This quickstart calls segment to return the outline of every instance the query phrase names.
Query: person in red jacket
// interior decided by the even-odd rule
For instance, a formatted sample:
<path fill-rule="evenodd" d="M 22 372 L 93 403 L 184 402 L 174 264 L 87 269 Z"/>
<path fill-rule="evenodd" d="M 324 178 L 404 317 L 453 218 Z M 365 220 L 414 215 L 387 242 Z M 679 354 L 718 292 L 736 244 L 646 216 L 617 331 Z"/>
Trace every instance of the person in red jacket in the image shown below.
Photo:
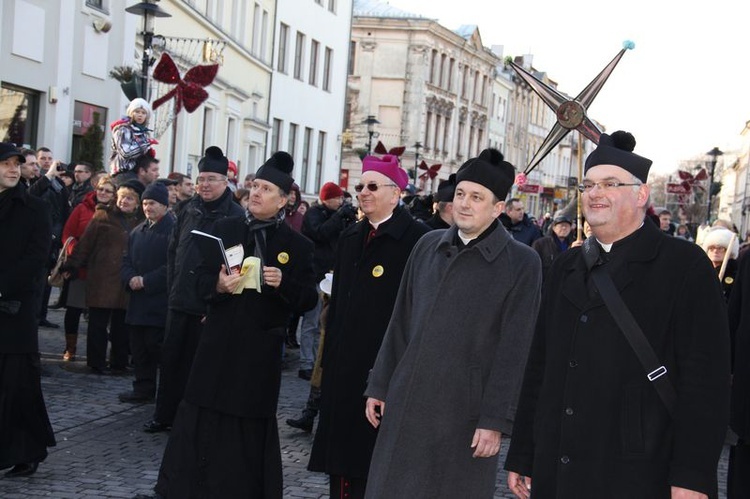
<path fill-rule="evenodd" d="M 116 188 L 111 178 L 107 176 L 100 180 L 96 189 L 84 196 L 83 201 L 76 206 L 69 217 L 63 229 L 62 240 L 67 241 L 72 238 L 65 251 L 70 256 L 92 218 L 98 204 L 110 205 L 114 203 Z M 66 281 L 65 301 L 66 311 L 64 321 L 65 340 L 66 344 L 63 356 L 63 361 L 74 361 L 76 357 L 77 338 L 81 314 L 86 307 L 85 296 L 85 282 L 86 274 L 85 269 L 81 269 L 76 278 Z"/>

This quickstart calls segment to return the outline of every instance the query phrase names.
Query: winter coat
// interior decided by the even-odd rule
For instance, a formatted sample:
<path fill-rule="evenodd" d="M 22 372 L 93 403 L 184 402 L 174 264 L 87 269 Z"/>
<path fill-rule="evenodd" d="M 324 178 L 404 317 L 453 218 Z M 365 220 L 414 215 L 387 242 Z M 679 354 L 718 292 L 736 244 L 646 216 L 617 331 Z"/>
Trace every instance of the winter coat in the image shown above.
<path fill-rule="evenodd" d="M 538 256 L 532 249 L 512 239 L 498 222 L 489 234 L 474 245 L 460 250 L 456 247 L 457 229 L 434 231 L 423 237 L 414 249 L 407 265 L 391 319 L 364 395 L 385 401 L 386 409 L 379 431 L 368 478 L 366 497 L 453 498 L 492 498 L 497 475 L 497 457 L 473 459 L 472 438 L 477 428 L 499 431 L 507 437 L 511 434 L 521 382 L 540 301 L 541 267 Z"/>
<path fill-rule="evenodd" d="M 731 392 L 731 405 L 730 426 L 744 442 L 750 442 L 750 308 L 748 304 L 750 297 L 750 257 L 743 255 L 739 260 L 739 268 L 737 272 L 733 290 L 730 296 L 728 309 L 730 330 L 733 348 L 733 378 Z"/>
<path fill-rule="evenodd" d="M 377 433 L 364 417 L 365 403 L 364 395 L 369 371 L 373 365 L 390 319 L 399 285 L 409 254 L 421 236 L 429 230 L 426 225 L 412 218 L 407 210 L 399 206 L 394 211 L 392 218 L 379 227 L 377 233 L 365 247 L 365 241 L 371 227 L 366 219 L 346 229 L 339 239 L 326 331 L 325 347 L 322 360 L 323 371 L 320 418 L 311 453 L 309 470 L 350 477 L 366 478 Z"/>
<path fill-rule="evenodd" d="M 132 124 L 130 119 L 125 119 L 115 122 L 111 126 L 111 140 L 110 173 L 115 175 L 133 170 L 136 162 L 139 157 L 147 154 L 151 146 L 150 138 L 147 131 Z"/>
<path fill-rule="evenodd" d="M 92 191 L 85 195 L 83 199 L 73 210 L 67 220 L 63 229 L 62 238 L 63 245 L 67 241 L 70 236 L 74 238 L 68 246 L 66 251 L 68 256 L 72 254 L 74 249 L 94 215 L 97 203 L 96 191 Z M 81 268 L 77 275 L 76 279 L 86 279 L 86 274 L 85 269 Z"/>
<path fill-rule="evenodd" d="M 127 251 L 124 257 L 121 272 L 122 284 L 130 295 L 125 320 L 126 324 L 164 328 L 166 324 L 168 299 L 167 284 L 167 258 L 169 239 L 176 220 L 172 213 L 168 213 L 153 225 L 147 220 L 138 225 L 129 235 Z M 142 276 L 144 285 L 143 289 L 135 291 L 129 287 L 129 281 L 136 276 Z"/>
<path fill-rule="evenodd" d="M 515 240 L 527 245 L 531 246 L 533 242 L 542 237 L 541 230 L 533 223 L 529 220 L 528 215 L 524 214 L 523 218 L 520 222 L 513 224 L 509 216 L 505 213 L 501 213 L 499 220 L 512 236 Z"/>
<path fill-rule="evenodd" d="M 558 241 L 560 239 L 553 232 L 549 235 L 533 241 L 532 247 L 539 255 L 542 265 L 542 270 L 543 280 L 545 280 L 554 260 L 563 252 Z"/>
<path fill-rule="evenodd" d="M 51 223 L 48 205 L 41 200 L 29 194 L 24 186 L 20 184 L 0 194 L 0 235 L 4 241 L 0 246 L 0 353 L 38 353 L 38 314 L 45 284 L 46 266 L 51 244 Z M 14 307 L 21 304 L 16 314 L 7 307 Z"/>
<path fill-rule="evenodd" d="M 429 219 L 425 221 L 425 224 L 429 226 L 432 230 L 443 229 L 447 229 L 451 227 L 451 225 L 445 222 L 440 215 L 440 213 L 436 211 Z"/>
<path fill-rule="evenodd" d="M 554 263 L 543 291 L 542 305 L 527 366 L 506 468 L 532 478 L 534 498 L 670 498 L 670 485 L 698 491 L 717 497 L 717 466 L 727 428 L 729 399 L 729 339 L 725 306 L 719 285 L 709 260 L 699 247 L 680 238 L 667 237 L 654 225 L 646 222 L 639 230 L 614 244 L 602 271 L 608 271 L 617 290 L 664 366 L 678 396 L 673 418 L 648 379 L 639 360 L 593 286 L 587 286 L 588 272 L 580 247 L 565 251 Z"/>
<path fill-rule="evenodd" d="M 52 223 L 53 251 L 58 250 L 62 247 L 61 237 L 64 225 L 69 215 L 68 192 L 62 181 L 56 178 L 50 180 L 46 175 L 42 175 L 37 181 L 33 183 L 29 189 L 29 193 L 42 199 L 48 204 Z"/>
<path fill-rule="evenodd" d="M 195 229 L 210 233 L 215 222 L 220 219 L 230 216 L 244 216 L 245 210 L 238 204 L 233 201 L 231 191 L 227 188 L 222 196 L 216 200 L 206 203 L 198 195 L 177 205 L 175 212 L 177 219 L 169 244 L 167 281 L 169 292 L 169 308 L 182 312 L 194 315 L 204 315 L 206 311 L 206 305 L 204 301 L 199 295 L 197 288 L 197 276 L 196 271 L 202 260 L 201 255 L 191 231 Z"/>
<path fill-rule="evenodd" d="M 291 189 L 296 195 L 296 199 L 294 204 L 285 206 L 285 217 L 284 222 L 293 229 L 298 232 L 300 232 L 303 224 L 304 215 L 298 212 L 298 209 L 302 201 L 300 190 L 298 185 L 294 183 Z"/>
<path fill-rule="evenodd" d="M 317 282 L 319 282 L 325 278 L 325 274 L 333 269 L 338 240 L 343 230 L 354 222 L 355 210 L 350 206 L 335 211 L 328 209 L 325 205 L 316 203 L 310 207 L 304 217 L 301 233 L 314 242 L 315 248 L 313 264 Z"/>
<path fill-rule="evenodd" d="M 135 214 L 125 214 L 115 206 L 100 205 L 96 209 L 95 213 L 67 262 L 64 268 L 76 270 L 82 268 L 87 268 L 86 287 L 86 305 L 91 308 L 127 309 L 127 293 L 121 282 L 120 275 L 123 257 L 126 251 L 129 233 L 139 222 Z"/>
<path fill-rule="evenodd" d="M 277 228 L 267 229 L 266 265 L 282 270 L 282 284 L 276 289 L 263 284 L 260 294 L 254 289 L 245 289 L 240 295 L 218 294 L 215 290 L 221 261 L 205 261 L 199 268 L 198 288 L 200 295 L 210 303 L 205 324 L 195 356 L 185 393 L 185 400 L 195 405 L 238 417 L 275 418 L 281 378 L 282 347 L 289 316 L 293 313 L 302 313 L 314 307 L 318 298 L 312 268 L 312 243 L 282 222 Z M 226 248 L 243 243 L 245 257 L 254 255 L 254 236 L 249 236 L 245 216 L 221 219 L 213 226 L 212 233 L 222 239 Z"/>

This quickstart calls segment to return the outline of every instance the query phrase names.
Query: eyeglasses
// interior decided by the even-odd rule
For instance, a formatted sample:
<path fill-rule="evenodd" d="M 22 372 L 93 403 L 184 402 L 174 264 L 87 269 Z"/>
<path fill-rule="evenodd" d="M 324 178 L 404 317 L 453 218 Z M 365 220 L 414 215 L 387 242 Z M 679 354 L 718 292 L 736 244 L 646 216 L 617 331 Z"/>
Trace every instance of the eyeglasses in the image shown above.
<path fill-rule="evenodd" d="M 354 188 L 356 192 L 360 193 L 366 188 L 371 192 L 376 192 L 379 187 L 389 187 L 387 186 L 398 187 L 394 184 L 378 184 L 374 182 L 371 182 L 366 184 L 357 184 Z"/>
<path fill-rule="evenodd" d="M 710 245 L 712 246 L 708 246 L 707 249 L 709 251 L 724 252 L 728 249 L 722 246 L 718 246 Z"/>
<path fill-rule="evenodd" d="M 226 177 L 209 177 L 201 178 L 203 177 L 198 177 L 195 181 L 196 184 L 199 185 L 203 183 L 207 183 L 212 184 L 219 183 L 225 181 L 226 181 Z"/>
<path fill-rule="evenodd" d="M 110 194 L 114 194 L 114 190 L 106 189 L 102 188 L 98 188 L 97 191 L 98 192 L 106 193 Z"/>
<path fill-rule="evenodd" d="M 614 189 L 619 187 L 634 186 L 639 186 L 643 184 L 639 183 L 625 183 L 614 180 L 604 180 L 606 181 L 594 182 L 587 181 L 578 185 L 578 190 L 582 193 L 588 193 L 592 191 L 596 187 L 604 191 L 610 191 Z"/>

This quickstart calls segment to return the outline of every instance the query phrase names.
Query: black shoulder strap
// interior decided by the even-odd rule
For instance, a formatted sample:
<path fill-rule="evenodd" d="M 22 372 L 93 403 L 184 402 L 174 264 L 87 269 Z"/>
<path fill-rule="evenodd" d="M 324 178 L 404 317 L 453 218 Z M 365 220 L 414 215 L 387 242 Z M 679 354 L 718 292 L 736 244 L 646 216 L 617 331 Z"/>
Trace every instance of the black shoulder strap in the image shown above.
<path fill-rule="evenodd" d="M 644 368 L 648 379 L 653 385 L 671 415 L 673 415 L 677 399 L 676 391 L 667 374 L 667 369 L 658 359 L 648 340 L 624 302 L 606 270 L 600 266 L 594 268 L 590 275 L 600 293 L 605 304 Z"/>

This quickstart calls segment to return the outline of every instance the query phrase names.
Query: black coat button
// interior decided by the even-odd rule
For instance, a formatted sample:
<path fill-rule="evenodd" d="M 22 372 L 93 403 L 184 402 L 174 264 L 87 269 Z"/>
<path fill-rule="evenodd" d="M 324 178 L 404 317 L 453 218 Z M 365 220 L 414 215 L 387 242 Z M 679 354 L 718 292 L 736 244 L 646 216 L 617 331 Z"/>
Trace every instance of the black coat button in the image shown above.
<path fill-rule="evenodd" d="M 569 361 L 569 367 L 574 368 L 576 368 L 578 365 L 577 361 L 573 359 Z"/>
<path fill-rule="evenodd" d="M 587 314 L 586 316 L 585 314 L 580 316 L 580 322 L 585 323 L 586 323 L 588 319 Z"/>
<path fill-rule="evenodd" d="M 565 409 L 565 414 L 569 416 L 573 415 L 574 412 L 572 408 L 569 407 Z"/>
<path fill-rule="evenodd" d="M 567 456 L 562 456 L 560 460 L 562 464 L 568 464 L 570 461 L 569 457 Z"/>

